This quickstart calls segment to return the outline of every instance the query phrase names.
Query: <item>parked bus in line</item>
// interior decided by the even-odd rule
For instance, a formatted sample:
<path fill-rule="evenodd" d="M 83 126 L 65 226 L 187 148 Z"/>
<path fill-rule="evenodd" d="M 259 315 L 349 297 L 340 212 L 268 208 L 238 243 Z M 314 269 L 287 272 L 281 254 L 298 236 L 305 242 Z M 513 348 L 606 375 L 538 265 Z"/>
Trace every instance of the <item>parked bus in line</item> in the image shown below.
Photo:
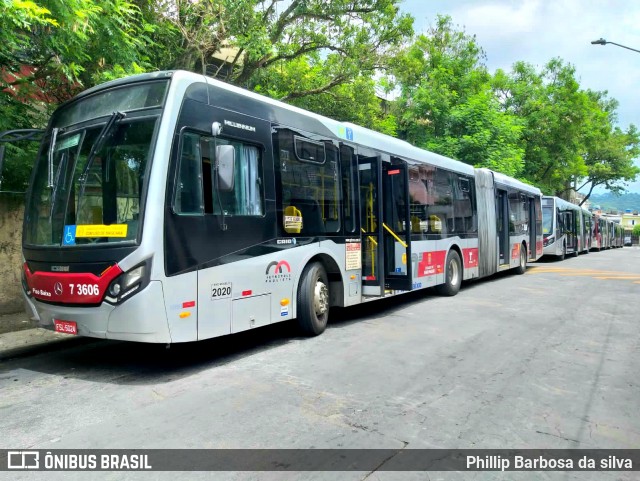
<path fill-rule="evenodd" d="M 480 169 L 412 146 L 406 142 L 348 123 L 338 122 L 194 73 L 175 71 L 139 75 L 110 82 L 84 92 L 55 110 L 44 135 L 28 191 L 23 230 L 23 288 L 28 311 L 41 327 L 83 336 L 167 344 L 206 339 L 296 318 L 303 331 L 314 336 L 325 330 L 331 306 L 349 306 L 413 290 L 435 287 L 444 295 L 456 295 L 463 280 L 479 278 L 510 269 L 524 274 L 527 262 L 540 258 L 543 249 L 541 195 L 539 189 L 486 169 Z"/>
<path fill-rule="evenodd" d="M 599 251 L 603 249 L 608 248 L 609 244 L 608 237 L 609 239 L 608 225 L 608 221 L 603 217 L 597 214 L 593 215 L 593 223 L 591 233 L 591 241 L 592 249 Z"/>
<path fill-rule="evenodd" d="M 593 224 L 593 214 L 587 209 L 583 207 L 580 207 L 582 214 L 582 237 L 583 241 L 582 248 L 580 251 L 582 253 L 589 253 L 591 249 L 591 245 L 592 239 L 591 233 Z"/>
<path fill-rule="evenodd" d="M 592 248 L 599 251 L 603 249 L 622 247 L 624 243 L 624 227 L 618 223 L 601 215 L 597 214 L 593 218 L 593 224 L 591 234 Z"/>
<path fill-rule="evenodd" d="M 615 235 L 615 247 L 618 248 L 624 247 L 624 228 L 621 224 L 617 223 L 614 223 Z"/>
<path fill-rule="evenodd" d="M 548 196 L 543 196 L 542 202 L 543 218 L 543 254 L 555 256 L 559 260 L 563 260 L 567 254 L 576 256 L 581 252 L 587 251 L 590 244 L 590 237 L 591 215 L 587 210 L 558 197 Z"/>

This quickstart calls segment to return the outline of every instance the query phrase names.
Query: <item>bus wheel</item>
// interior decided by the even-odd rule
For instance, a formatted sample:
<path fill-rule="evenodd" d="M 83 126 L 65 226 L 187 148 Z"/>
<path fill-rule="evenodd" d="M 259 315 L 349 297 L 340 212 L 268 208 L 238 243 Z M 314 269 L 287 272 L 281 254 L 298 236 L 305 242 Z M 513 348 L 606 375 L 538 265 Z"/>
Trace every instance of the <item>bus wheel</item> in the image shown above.
<path fill-rule="evenodd" d="M 519 275 L 526 273 L 527 257 L 526 248 L 524 244 L 522 244 L 520 250 L 520 255 L 519 264 L 517 268 L 515 269 L 515 273 Z"/>
<path fill-rule="evenodd" d="M 463 273 L 461 260 L 459 255 L 455 250 L 451 249 L 447 256 L 445 266 L 445 283 L 437 286 L 436 289 L 440 295 L 449 296 L 453 296 L 457 294 L 460 289 Z"/>
<path fill-rule="evenodd" d="M 562 254 L 558 256 L 558 260 L 561 261 L 565 259 L 566 255 L 566 243 L 563 244 L 563 249 Z"/>
<path fill-rule="evenodd" d="M 329 299 L 328 278 L 325 270 L 321 263 L 316 262 L 308 265 L 304 270 L 302 274 L 297 297 L 297 318 L 300 329 L 307 335 L 319 335 L 325 330 L 329 314 Z"/>

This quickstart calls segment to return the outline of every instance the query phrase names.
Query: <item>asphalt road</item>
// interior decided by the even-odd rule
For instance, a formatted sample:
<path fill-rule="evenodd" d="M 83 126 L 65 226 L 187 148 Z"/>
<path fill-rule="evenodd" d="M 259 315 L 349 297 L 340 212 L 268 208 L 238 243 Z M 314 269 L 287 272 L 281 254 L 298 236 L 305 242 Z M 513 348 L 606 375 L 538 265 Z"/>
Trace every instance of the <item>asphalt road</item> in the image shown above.
<path fill-rule="evenodd" d="M 586 254 L 560 262 L 537 262 L 522 276 L 507 274 L 467 284 L 455 298 L 440 298 L 430 291 L 410 294 L 337 312 L 326 333 L 316 338 L 300 338 L 288 325 L 275 325 L 239 335 L 170 348 L 110 341 L 93 341 L 0 363 L 0 448 L 378 448 L 640 448 L 640 247 Z M 439 479 L 592 479 L 596 480 L 640 479 L 640 473 L 529 472 L 525 473 L 470 472 L 400 473 L 379 471 L 330 473 L 219 473 L 213 478 L 207 473 L 150 473 L 143 474 L 101 473 L 105 479 Z M 87 479 L 86 473 L 25 473 L 11 479 Z"/>

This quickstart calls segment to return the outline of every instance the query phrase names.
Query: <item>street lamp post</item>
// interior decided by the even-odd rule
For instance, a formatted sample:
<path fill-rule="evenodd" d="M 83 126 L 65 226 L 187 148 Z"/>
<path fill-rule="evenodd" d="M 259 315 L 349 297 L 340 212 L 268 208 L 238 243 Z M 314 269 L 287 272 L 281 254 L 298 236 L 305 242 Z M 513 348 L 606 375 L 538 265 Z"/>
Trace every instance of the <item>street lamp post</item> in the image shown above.
<path fill-rule="evenodd" d="M 613 42 L 605 40 L 604 38 L 600 38 L 600 39 L 592 41 L 591 40 L 591 44 L 597 45 L 601 45 L 612 44 L 626 49 L 640 53 L 640 50 L 639 50 L 623 45 Z"/>

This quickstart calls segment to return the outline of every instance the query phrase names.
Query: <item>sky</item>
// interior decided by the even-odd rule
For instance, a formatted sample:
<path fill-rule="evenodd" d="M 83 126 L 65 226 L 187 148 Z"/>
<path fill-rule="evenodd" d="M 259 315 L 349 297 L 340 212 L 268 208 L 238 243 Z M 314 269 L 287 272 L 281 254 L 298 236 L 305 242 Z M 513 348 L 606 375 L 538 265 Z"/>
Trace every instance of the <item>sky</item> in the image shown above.
<path fill-rule="evenodd" d="M 514 62 L 523 61 L 532 64 L 539 70 L 552 58 L 558 57 L 574 66 L 581 88 L 607 92 L 618 101 L 618 125 L 625 130 L 631 123 L 640 127 L 640 54 L 615 45 L 592 45 L 591 41 L 601 38 L 640 50 L 640 2 L 632 0 L 453 0 L 404 0 L 399 8 L 415 18 L 414 28 L 418 33 L 426 32 L 429 27 L 434 25 L 438 14 L 451 16 L 453 23 L 470 35 L 474 35 L 486 54 L 486 64 L 491 72 L 499 68 L 509 72 Z M 629 192 L 640 192 L 640 179 L 626 187 Z M 635 162 L 640 166 L 640 159 Z"/>

